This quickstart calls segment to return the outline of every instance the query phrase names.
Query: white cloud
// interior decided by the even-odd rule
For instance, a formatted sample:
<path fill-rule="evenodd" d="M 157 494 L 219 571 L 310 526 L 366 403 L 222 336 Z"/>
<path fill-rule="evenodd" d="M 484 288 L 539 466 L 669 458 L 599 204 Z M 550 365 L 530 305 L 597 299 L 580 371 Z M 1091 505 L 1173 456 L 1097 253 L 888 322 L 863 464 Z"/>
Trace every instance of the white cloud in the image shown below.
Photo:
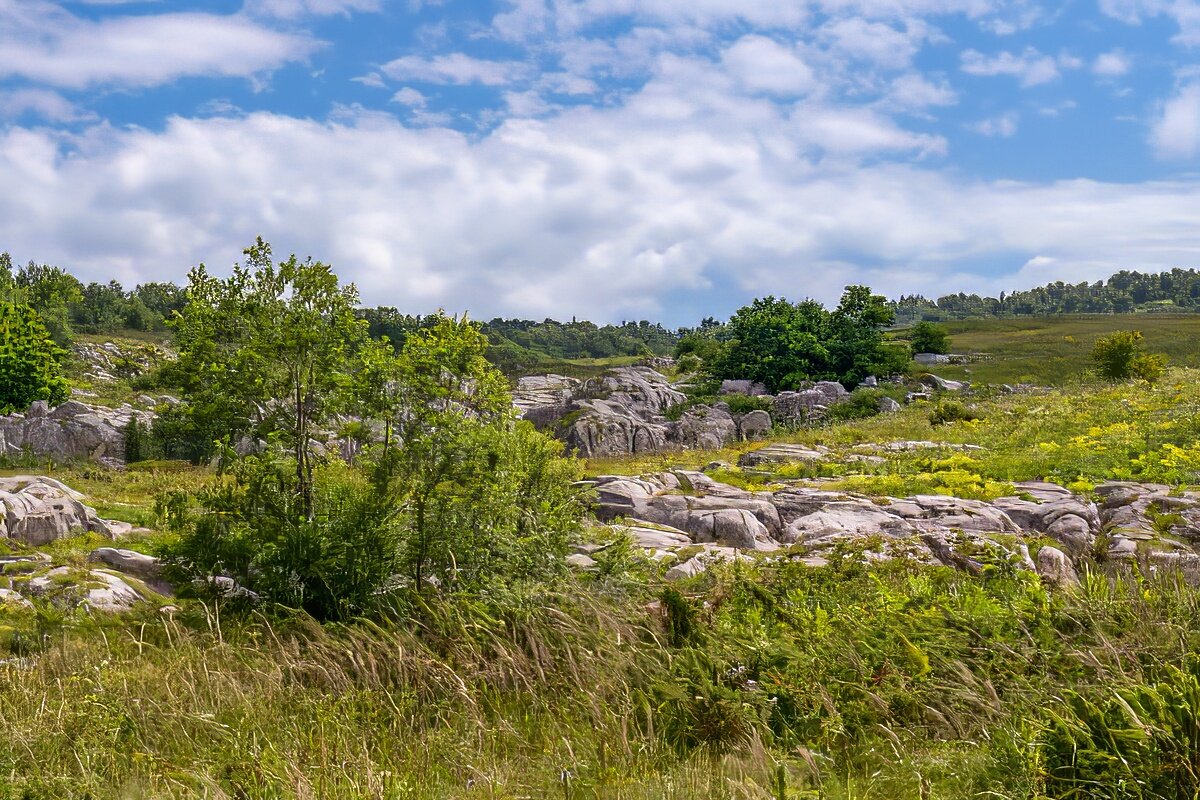
<path fill-rule="evenodd" d="M 246 0 L 244 8 L 247 13 L 286 19 L 293 19 L 305 16 L 349 15 L 354 12 L 374 12 L 380 10 L 383 0 Z"/>
<path fill-rule="evenodd" d="M 961 53 L 961 66 L 963 71 L 971 75 L 982 76 L 1008 75 L 1016 78 L 1022 87 L 1030 87 L 1049 82 L 1059 78 L 1059 64 L 1055 59 L 1029 47 L 1019 54 L 1003 51 L 994 56 L 989 57 L 972 48 Z"/>
<path fill-rule="evenodd" d="M 91 119 L 95 119 L 95 115 L 83 110 L 58 93 L 42 89 L 25 88 L 5 91 L 0 89 L 0 118 L 16 118 L 26 114 L 32 114 L 49 122 L 68 123 Z"/>
<path fill-rule="evenodd" d="M 382 76 L 376 72 L 372 72 L 352 78 L 350 80 L 372 88 L 386 88 L 386 83 Z"/>
<path fill-rule="evenodd" d="M 527 64 L 515 61 L 494 61 L 475 58 L 462 53 L 452 53 L 428 58 L 414 55 L 398 58 L 383 65 L 380 70 L 387 76 L 396 80 L 409 80 L 432 83 L 464 85 L 476 83 L 491 86 L 501 86 L 529 76 L 531 71 Z"/>
<path fill-rule="evenodd" d="M 1009 138 L 1017 133 L 1019 122 L 1019 116 L 1016 112 L 1010 111 L 1003 114 L 981 120 L 969 126 L 970 129 L 984 136 L 993 137 Z"/>
<path fill-rule="evenodd" d="M 902 110 L 919 110 L 937 106 L 948 106 L 957 103 L 957 95 L 947 82 L 943 80 L 936 83 L 917 73 L 909 73 L 900 76 L 893 80 L 886 96 L 886 103 Z"/>
<path fill-rule="evenodd" d="M 1104 77 L 1119 77 L 1125 75 L 1131 69 L 1131 58 L 1119 49 L 1098 55 L 1093 62 L 1092 70 L 1095 74 Z"/>
<path fill-rule="evenodd" d="M 1163 106 L 1161 115 L 1153 122 L 1150 137 L 1150 143 L 1159 157 L 1166 159 L 1189 159 L 1195 157 L 1200 151 L 1200 84 L 1191 84 L 1183 87 L 1169 100 Z"/>
<path fill-rule="evenodd" d="M 307 35 L 274 31 L 237 14 L 226 16 L 198 13 L 169 13 L 107 17 L 97 21 L 82 19 L 42 0 L 0 0 L 0 77 L 15 76 L 55 86 L 78 89 L 104 84 L 155 86 L 189 75 L 220 76 L 252 76 L 292 61 L 303 60 L 320 45 Z"/>
<path fill-rule="evenodd" d="M 811 90 L 815 84 L 812 70 L 792 49 L 764 36 L 748 35 L 740 39 L 723 52 L 722 57 L 723 66 L 742 86 L 752 91 L 760 91 L 782 95 L 801 95 Z"/>
<path fill-rule="evenodd" d="M 1180 31 L 1172 40 L 1178 44 L 1186 46 L 1200 45 L 1200 4 L 1193 0 L 1100 0 L 1100 7 L 1103 13 L 1128 24 L 1140 24 L 1144 19 L 1160 16 L 1166 16 L 1174 20 Z"/>
<path fill-rule="evenodd" d="M 827 42 L 832 50 L 836 53 L 871 62 L 890 69 L 901 69 L 908 65 L 923 43 L 928 32 L 924 25 L 910 20 L 903 31 L 881 22 L 871 22 L 861 17 L 836 19 L 823 26 L 819 32 L 820 37 Z"/>
<path fill-rule="evenodd" d="M 844 284 L 863 281 L 893 294 L 1010 288 L 1030 258 L 1052 258 L 1062 271 L 1094 278 L 1131 264 L 1150 269 L 1200 261 L 1200 185 L 1187 181 L 1143 184 L 974 182 L 911 166 L 819 160 L 808 152 L 810 138 L 883 146 L 921 146 L 912 134 L 890 132 L 882 120 L 815 109 L 785 126 L 769 102 L 740 102 L 721 112 L 714 106 L 664 114 L 654 95 L 620 108 L 577 108 L 542 121 L 511 120 L 478 139 L 439 128 L 413 129 L 383 115 L 347 112 L 335 123 L 262 114 L 199 120 L 172 118 L 161 132 L 97 126 L 70 140 L 68 157 L 58 134 L 12 127 L 0 133 L 0 182 L 22 191 L 0 195 L 0 240 L 17 255 L 69 265 L 87 279 L 177 279 L 194 263 L 228 264 L 260 233 L 282 251 L 323 257 L 360 285 L 365 300 L 422 312 L 441 306 L 483 314 L 583 316 L 601 320 L 658 316 L 682 324 L 681 301 L 722 315 L 757 293 L 835 300 Z M 994 265 L 1007 259 L 1012 269 L 984 278 L 967 270 L 975 260 Z"/>
<path fill-rule="evenodd" d="M 427 98 L 419 91 L 411 87 L 405 87 L 395 92 L 390 101 L 415 108 L 423 108 L 427 103 Z"/>

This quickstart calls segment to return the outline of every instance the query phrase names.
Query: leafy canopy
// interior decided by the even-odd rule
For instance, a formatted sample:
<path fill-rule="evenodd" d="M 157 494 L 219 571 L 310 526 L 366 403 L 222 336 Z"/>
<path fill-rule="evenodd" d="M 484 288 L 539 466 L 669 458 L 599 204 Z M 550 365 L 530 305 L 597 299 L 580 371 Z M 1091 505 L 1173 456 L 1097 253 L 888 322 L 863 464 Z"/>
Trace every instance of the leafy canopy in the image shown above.
<path fill-rule="evenodd" d="M 783 298 L 770 297 L 758 299 L 737 311 L 726 326 L 716 334 L 723 346 L 707 358 L 706 369 L 714 379 L 747 379 L 763 383 L 772 392 L 795 388 L 807 380 L 837 380 L 853 387 L 868 375 L 893 373 L 903 367 L 904 355 L 884 344 L 882 330 L 894 320 L 892 308 L 884 297 L 872 294 L 866 286 L 848 286 L 836 310 L 829 311 L 812 299 L 793 304 Z M 701 352 L 698 340 L 690 352 Z"/>
<path fill-rule="evenodd" d="M 1165 359 L 1161 355 L 1145 353 L 1143 349 L 1143 337 L 1140 331 L 1118 331 L 1099 338 L 1093 347 L 1092 358 L 1096 371 L 1101 377 L 1112 382 L 1117 382 L 1137 378 L 1153 383 L 1158 380 L 1165 368 Z"/>
<path fill-rule="evenodd" d="M 57 347 L 34 309 L 29 305 L 0 301 L 0 413 L 23 411 L 35 400 L 47 400 L 52 406 L 61 403 L 69 397 L 67 383 L 60 373 L 59 361 L 63 352 Z"/>

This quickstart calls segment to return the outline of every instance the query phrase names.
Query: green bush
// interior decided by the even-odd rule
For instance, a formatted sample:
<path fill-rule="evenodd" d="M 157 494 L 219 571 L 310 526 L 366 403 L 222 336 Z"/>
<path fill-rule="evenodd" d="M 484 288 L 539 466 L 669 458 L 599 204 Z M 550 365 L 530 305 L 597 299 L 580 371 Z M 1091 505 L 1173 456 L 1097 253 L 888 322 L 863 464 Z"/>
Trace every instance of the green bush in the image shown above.
<path fill-rule="evenodd" d="M 870 388 L 858 388 L 853 391 L 847 399 L 829 407 L 826 412 L 826 419 L 840 421 L 871 417 L 880 413 L 880 402 L 886 395 L 882 390 Z"/>
<path fill-rule="evenodd" d="M 968 422 L 980 419 L 977 415 L 961 403 L 956 401 L 944 400 L 939 402 L 931 413 L 929 419 L 932 425 L 940 425 L 958 422 Z"/>
<path fill-rule="evenodd" d="M 718 399 L 726 403 L 733 414 L 743 414 L 758 410 L 770 411 L 772 407 L 771 398 L 760 396 L 753 396 L 738 394 L 723 395 Z"/>
<path fill-rule="evenodd" d="M 945 327 L 936 323 L 925 321 L 921 321 L 913 325 L 909 332 L 910 349 L 913 354 L 924 353 L 944 354 L 949 352 L 950 347 L 949 332 Z"/>
<path fill-rule="evenodd" d="M 55 406 L 65 401 L 69 395 L 67 383 L 61 375 L 59 361 L 63 353 L 51 338 L 33 307 L 0 301 L 0 414 L 26 410 L 33 401 L 44 400 Z"/>
<path fill-rule="evenodd" d="M 1143 336 L 1140 331 L 1118 331 L 1097 339 L 1092 351 L 1092 360 L 1097 374 L 1104 379 L 1115 382 L 1138 378 L 1153 383 L 1160 378 L 1165 368 L 1165 359 L 1162 355 L 1148 354 L 1143 351 Z"/>

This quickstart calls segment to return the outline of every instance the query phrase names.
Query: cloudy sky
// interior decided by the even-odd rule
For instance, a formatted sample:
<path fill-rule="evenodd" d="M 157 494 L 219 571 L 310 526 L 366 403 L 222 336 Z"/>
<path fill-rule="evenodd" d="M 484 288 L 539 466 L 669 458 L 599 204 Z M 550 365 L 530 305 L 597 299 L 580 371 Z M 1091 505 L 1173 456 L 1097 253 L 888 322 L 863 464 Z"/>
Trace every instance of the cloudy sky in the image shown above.
<path fill-rule="evenodd" d="M 358 283 L 365 302 L 416 312 L 442 307 L 479 316 L 650 318 L 683 325 L 768 293 L 835 301 L 845 283 L 867 283 L 890 295 L 1023 288 L 1050 280 L 1098 279 L 1122 268 L 1200 267 L 1200 0 L 161 0 L 0 0 L 0 247 L 19 261 L 56 262 L 88 280 L 182 280 L 188 267 L 202 261 L 219 273 L 259 234 L 285 252 L 318 256 Z"/>

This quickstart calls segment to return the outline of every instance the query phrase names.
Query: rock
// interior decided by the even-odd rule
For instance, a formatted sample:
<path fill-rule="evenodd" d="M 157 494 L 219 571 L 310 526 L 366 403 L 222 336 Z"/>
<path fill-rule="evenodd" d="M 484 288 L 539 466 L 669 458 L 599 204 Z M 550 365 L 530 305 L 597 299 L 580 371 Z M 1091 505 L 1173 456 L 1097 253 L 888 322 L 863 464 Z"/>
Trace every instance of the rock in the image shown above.
<path fill-rule="evenodd" d="M 577 379 L 554 374 L 543 375 L 520 378 L 512 393 L 513 403 L 521 417 L 531 422 L 541 430 L 555 424 L 569 412 L 571 398 L 582 382 Z"/>
<path fill-rule="evenodd" d="M 158 580 L 161 576 L 161 565 L 158 558 L 140 553 L 132 550 L 104 547 L 92 551 L 88 556 L 88 561 L 102 563 L 120 572 L 132 575 L 147 580 Z"/>
<path fill-rule="evenodd" d="M 0 418 L 0 445 L 5 453 L 12 455 L 29 454 L 61 460 L 88 460 L 120 462 L 124 461 L 124 431 L 134 417 L 148 429 L 153 423 L 154 415 L 150 412 L 137 412 L 127 405 L 117 409 L 89 405 L 75 400 L 70 400 L 51 410 L 44 401 L 35 401 L 26 414 L 11 414 Z"/>
<path fill-rule="evenodd" d="M 664 576 L 667 581 L 676 581 L 694 577 L 708 570 L 711 565 L 723 561 L 727 561 L 742 557 L 736 551 L 729 548 L 713 547 L 683 562 L 668 569 Z"/>
<path fill-rule="evenodd" d="M 723 380 L 719 390 L 719 395 L 737 394 L 751 396 L 759 396 L 768 394 L 765 384 L 748 380 Z"/>
<path fill-rule="evenodd" d="M 668 436 L 670 441 L 691 449 L 700 449 L 704 450 L 719 449 L 738 438 L 738 427 L 727 409 L 719 406 L 700 406 L 689 409 L 669 431 Z"/>
<path fill-rule="evenodd" d="M 901 410 L 901 406 L 897 401 L 890 397 L 884 396 L 879 399 L 878 406 L 879 413 L 894 413 Z"/>
<path fill-rule="evenodd" d="M 803 391 L 787 391 L 778 393 L 772 402 L 771 416 L 778 424 L 797 425 L 820 418 L 829 406 L 844 400 L 850 395 L 839 382 L 822 381 Z"/>
<path fill-rule="evenodd" d="M 1037 574 L 1046 582 L 1052 585 L 1063 587 L 1077 585 L 1079 581 L 1075 570 L 1065 553 L 1058 549 L 1050 546 L 1044 546 L 1037 552 Z"/>
<path fill-rule="evenodd" d="M 657 526 L 637 520 L 629 520 L 627 525 L 613 525 L 614 531 L 628 535 L 634 544 L 639 547 L 650 550 L 663 550 L 688 546 L 693 543 L 692 539 L 686 532 L 667 526 Z"/>
<path fill-rule="evenodd" d="M 762 439 L 769 435 L 772 429 L 772 423 L 770 415 L 764 410 L 754 410 L 743 415 L 737 421 L 738 434 L 743 441 Z"/>
<path fill-rule="evenodd" d="M 61 605 L 82 605 L 96 610 L 108 612 L 120 612 L 129 610 L 144 598 L 139 592 L 118 576 L 104 570 L 93 569 L 77 575 L 70 568 L 63 566 L 52 569 L 43 575 L 31 578 L 27 584 L 27 591 L 36 596 L 44 596 Z"/>
<path fill-rule="evenodd" d="M 145 598 L 120 577 L 102 570 L 92 570 L 90 574 L 92 579 L 102 581 L 105 585 L 101 587 L 88 589 L 83 604 L 93 609 L 112 613 L 130 610 L 139 602 Z"/>
<path fill-rule="evenodd" d="M 23 596 L 15 590 L 7 588 L 0 588 L 0 608 L 5 607 L 15 607 L 25 609 L 32 609 L 33 605 L 31 601 Z"/>
<path fill-rule="evenodd" d="M 949 364 L 949 357 L 943 354 L 925 353 L 917 353 L 913 355 L 912 360 L 918 364 L 925 366 L 944 364 Z"/>
<path fill-rule="evenodd" d="M 933 389 L 944 391 L 959 391 L 965 388 L 967 385 L 961 382 L 944 379 L 939 376 L 931 374 L 925 374 L 919 379 L 920 383 Z"/>
<path fill-rule="evenodd" d="M 98 516 L 93 509 L 83 504 L 78 493 L 52 479 L 28 476 L 0 480 L 0 534 L 36 547 L 78 532 L 94 532 L 112 537 L 112 527 Z"/>
<path fill-rule="evenodd" d="M 860 386 L 868 388 L 875 388 L 879 385 L 878 379 L 874 376 L 868 376 L 862 380 Z"/>
<path fill-rule="evenodd" d="M 708 542 L 742 550 L 772 551 L 778 549 L 778 544 L 772 540 L 769 532 L 764 524 L 752 513 L 747 509 L 726 508 L 714 510 L 699 511 L 690 516 L 688 530 L 692 532 L 696 542 Z"/>
<path fill-rule="evenodd" d="M 741 467 L 750 467 L 771 464 L 782 464 L 803 461 L 819 461 L 825 458 L 825 453 L 799 445 L 785 444 L 773 444 L 765 447 L 742 454 L 738 462 Z"/>
<path fill-rule="evenodd" d="M 928 401 L 931 399 L 931 395 L 927 392 L 908 392 L 905 397 L 905 403 L 909 404 L 920 401 Z"/>
<path fill-rule="evenodd" d="M 579 553 L 574 553 L 564 558 L 567 565 L 573 568 L 583 570 L 596 569 L 597 563 L 594 559 L 587 555 Z"/>

